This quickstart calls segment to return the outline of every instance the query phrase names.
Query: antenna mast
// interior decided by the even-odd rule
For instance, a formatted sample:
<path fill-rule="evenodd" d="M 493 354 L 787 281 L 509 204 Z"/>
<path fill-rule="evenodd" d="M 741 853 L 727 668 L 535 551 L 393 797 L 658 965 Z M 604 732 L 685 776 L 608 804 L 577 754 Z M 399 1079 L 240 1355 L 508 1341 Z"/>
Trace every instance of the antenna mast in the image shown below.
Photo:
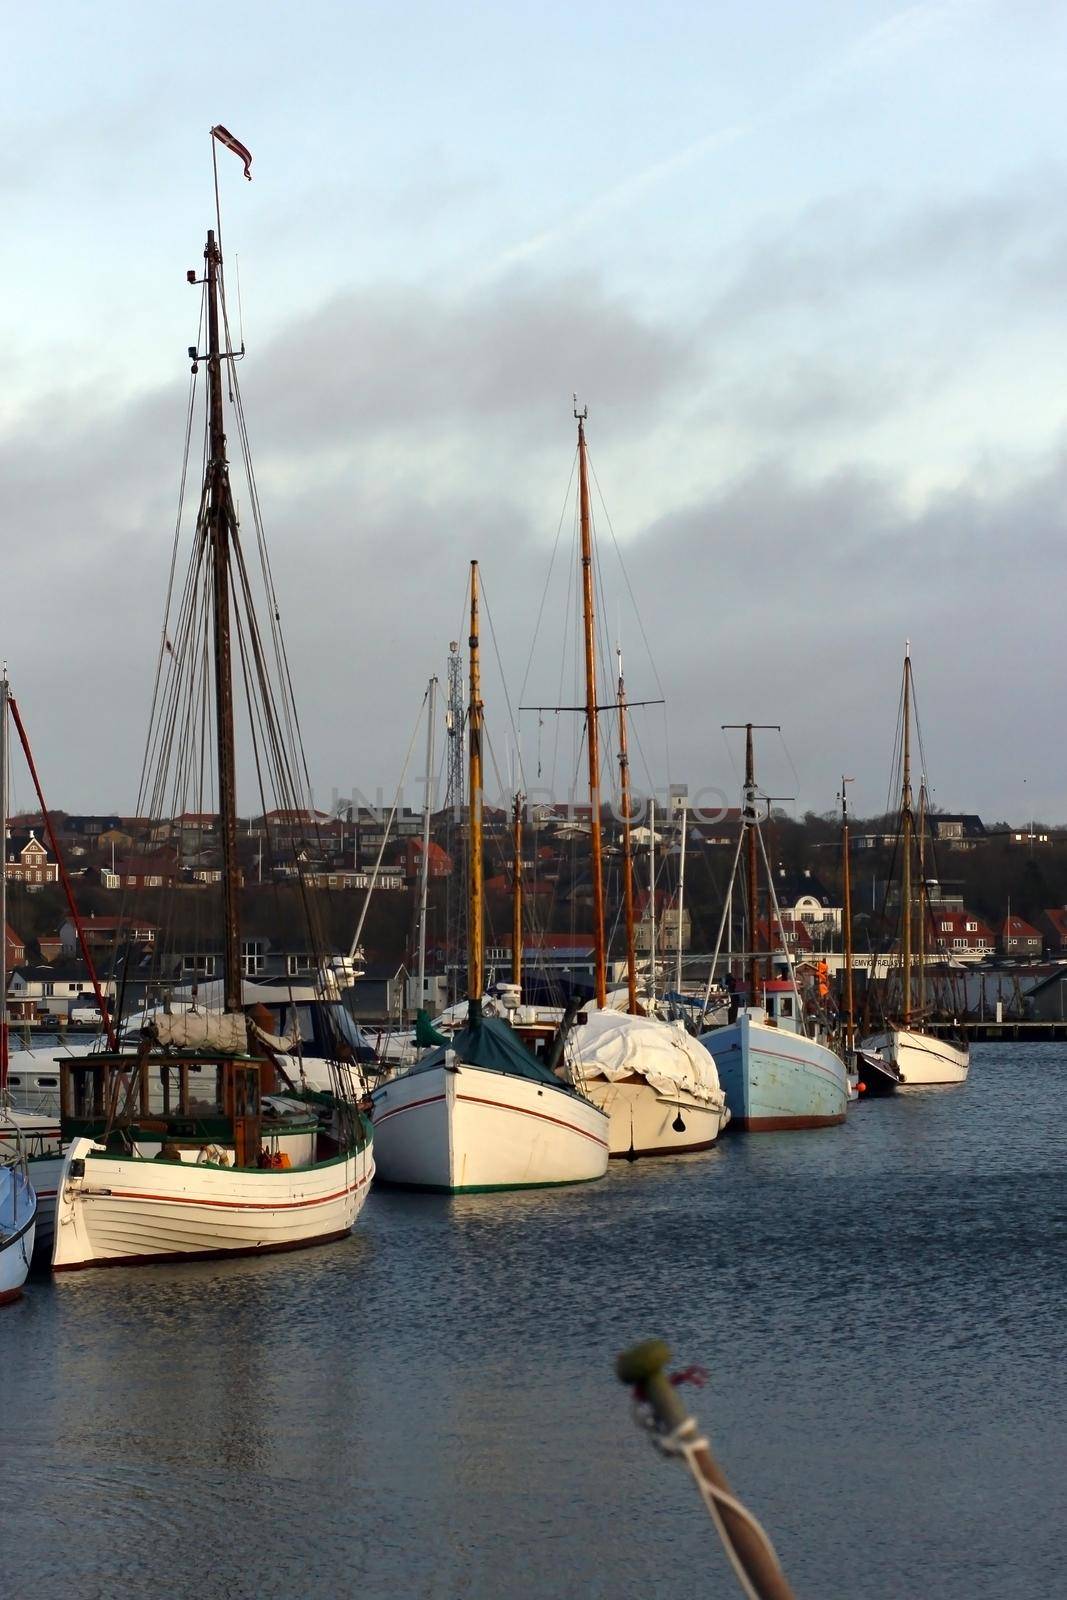
<path fill-rule="evenodd" d="M 579 411 L 575 402 L 574 415 L 578 422 L 579 498 L 586 693 L 586 725 L 588 756 L 591 835 L 590 861 L 593 895 L 595 982 L 597 1005 L 605 1009 L 607 995 L 606 980 L 605 922 L 600 811 L 600 779 L 598 714 L 596 682 L 594 591 L 591 521 L 587 457 L 584 423 L 587 418 L 587 407 Z"/>
<path fill-rule="evenodd" d="M 480 1019 L 483 988 L 483 868 L 482 839 L 482 730 L 483 710 L 480 687 L 478 584 L 478 562 L 471 561 L 469 661 L 469 699 L 468 722 L 469 744 L 469 932 L 468 987 L 469 1017 L 471 1022 Z"/>
<path fill-rule="evenodd" d="M 463 664 L 459 641 L 450 641 L 447 667 L 446 738 L 446 849 L 454 868 L 446 879 L 445 899 L 446 961 L 455 973 L 464 944 L 466 896 L 458 889 L 459 877 L 455 869 L 457 858 L 462 854 L 463 842 L 461 823 L 465 789 L 463 736 L 465 705 L 463 681 Z M 450 984 L 449 999 L 455 999 L 457 995 Z"/>
<path fill-rule="evenodd" d="M 213 587 L 216 726 L 220 824 L 223 864 L 224 962 L 224 1004 L 226 1011 L 240 1011 L 243 999 L 240 953 L 240 879 L 237 849 L 236 782 L 231 647 L 230 544 L 235 521 L 226 456 L 218 304 L 221 257 L 214 231 L 209 230 L 205 250 L 208 320 L 209 447 L 205 528 L 211 554 Z"/>

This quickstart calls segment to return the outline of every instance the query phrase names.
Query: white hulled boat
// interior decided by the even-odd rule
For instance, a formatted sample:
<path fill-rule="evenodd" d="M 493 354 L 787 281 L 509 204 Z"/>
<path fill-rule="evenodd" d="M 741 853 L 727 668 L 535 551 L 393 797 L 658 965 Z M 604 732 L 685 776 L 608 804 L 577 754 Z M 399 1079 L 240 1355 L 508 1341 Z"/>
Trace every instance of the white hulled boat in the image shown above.
<path fill-rule="evenodd" d="M 506 1021 L 483 1017 L 475 1005 L 467 1027 L 456 1032 L 450 1045 L 436 1047 L 409 1071 L 379 1087 L 372 1095 L 376 1158 L 379 1173 L 385 1181 L 412 1188 L 454 1193 L 555 1186 L 593 1180 L 605 1174 L 608 1157 L 608 1121 L 603 1111 L 558 1079 L 528 1052 Z"/>
<path fill-rule="evenodd" d="M 478 564 L 471 562 L 469 761 L 470 798 L 468 1011 L 466 1025 L 407 1070 L 374 1090 L 372 1100 L 377 1162 L 383 1180 L 417 1189 L 452 1192 L 518 1189 L 579 1183 L 603 1176 L 608 1162 L 608 1117 L 530 1054 L 507 1022 L 483 1015 L 482 707 L 479 675 Z"/>
<path fill-rule="evenodd" d="M 927 917 L 925 855 L 925 781 L 920 788 L 918 895 L 913 892 L 913 858 L 916 830 L 912 800 L 911 763 L 912 671 L 909 643 L 905 654 L 901 703 L 901 791 L 900 814 L 901 865 L 901 902 L 899 959 L 899 1015 L 887 1017 L 884 1028 L 862 1039 L 861 1050 L 881 1055 L 898 1073 L 898 1088 L 961 1084 L 967 1079 L 971 1052 L 964 1038 L 949 1041 L 927 1032 L 923 1025 L 926 1003 L 926 937 Z"/>
<path fill-rule="evenodd" d="M 715 1143 L 731 1116 L 710 1050 L 686 1032 L 683 1024 L 610 1011 L 592 1011 L 567 1034 L 563 1054 L 570 1078 L 590 1100 L 608 1115 L 610 1156 L 635 1158 L 703 1150 Z"/>
<path fill-rule="evenodd" d="M 20 1297 L 27 1276 L 33 1252 L 37 1207 L 37 1198 L 24 1161 L 0 1162 L 0 1306 Z"/>
<path fill-rule="evenodd" d="M 888 1028 L 865 1038 L 862 1042 L 863 1049 L 877 1054 L 895 1067 L 898 1077 L 897 1088 L 957 1084 L 966 1081 L 970 1063 L 968 1047 L 930 1034 L 901 1026 Z"/>
<path fill-rule="evenodd" d="M 199 799 L 212 780 L 204 769 L 190 775 L 191 752 L 204 757 L 213 731 L 222 863 L 222 983 L 217 1008 L 155 1013 L 136 1039 L 117 1041 L 108 1018 L 108 1048 L 60 1061 L 60 1133 L 64 1154 L 58 1181 L 52 1261 L 54 1270 L 294 1249 L 342 1237 L 350 1231 L 366 1199 L 374 1168 L 371 1124 L 360 1109 L 357 1069 L 349 1051 L 328 1063 L 329 1090 L 279 1089 L 288 1041 L 274 1036 L 255 1012 L 245 1015 L 241 954 L 241 873 L 238 855 L 232 659 L 235 647 L 260 638 L 229 478 L 223 410 L 222 364 L 229 363 L 232 392 L 238 389 L 232 350 L 219 344 L 226 323 L 220 253 L 214 232 L 209 232 L 204 255 L 204 298 L 201 316 L 209 349 L 193 363 L 206 365 L 209 384 L 206 469 L 189 572 L 175 616 L 167 618 L 157 681 L 142 794 L 186 798 L 192 784 Z M 261 651 L 245 679 L 257 769 L 286 818 L 302 816 L 292 777 L 299 756 L 283 646 L 277 634 L 273 670 Z M 209 680 L 216 691 L 209 721 L 200 686 Z M 251 496 L 261 554 L 265 554 L 255 495 Z M 247 451 L 239 399 L 234 414 Z"/>

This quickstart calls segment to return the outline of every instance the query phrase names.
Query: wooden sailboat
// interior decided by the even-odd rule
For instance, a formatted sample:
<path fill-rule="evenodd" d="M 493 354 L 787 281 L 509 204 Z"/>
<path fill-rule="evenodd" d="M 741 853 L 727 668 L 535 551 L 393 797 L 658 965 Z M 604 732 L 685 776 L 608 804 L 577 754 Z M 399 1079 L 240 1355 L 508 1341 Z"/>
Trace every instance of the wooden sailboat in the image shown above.
<path fill-rule="evenodd" d="M 535 1058 L 507 1022 L 483 1014 L 484 948 L 483 921 L 482 747 L 483 707 L 480 688 L 478 563 L 471 562 L 469 725 L 469 911 L 468 996 L 466 1025 L 407 1070 L 376 1089 L 372 1097 L 378 1169 L 384 1181 L 415 1189 L 452 1193 L 519 1189 L 573 1184 L 602 1177 L 608 1161 L 608 1119 L 599 1109 Z"/>
<path fill-rule="evenodd" d="M 5 665 L 0 673 L 0 1306 L 20 1296 L 33 1254 L 38 1202 L 30 1176 L 20 1129 L 8 1108 L 6 1078 L 8 1058 L 7 967 L 7 879 L 8 713 L 9 685 Z"/>
<path fill-rule="evenodd" d="M 964 1082 L 969 1071 L 969 1049 L 965 1041 L 948 1041 L 926 1031 L 924 1027 L 925 997 L 925 859 L 920 872 L 920 887 L 918 897 L 913 890 L 912 861 L 915 844 L 915 822 L 912 802 L 911 764 L 912 670 L 909 644 L 905 653 L 902 696 L 900 836 L 901 844 L 900 1007 L 899 1016 L 861 1042 L 863 1049 L 881 1056 L 897 1070 L 900 1088 L 956 1084 Z M 919 923 L 918 950 L 919 996 L 916 1008 L 913 993 L 913 953 L 917 945 L 913 937 L 917 898 Z"/>
<path fill-rule="evenodd" d="M 593 893 L 594 970 L 596 1009 L 567 1034 L 564 1053 L 567 1071 L 586 1095 L 610 1117 L 610 1155 L 627 1158 L 674 1154 L 710 1148 L 730 1117 L 711 1051 L 688 1033 L 682 1023 L 660 1020 L 639 1006 L 636 978 L 630 790 L 625 687 L 620 660 L 618 681 L 619 753 L 623 848 L 622 866 L 627 960 L 627 1011 L 608 1009 L 600 790 L 599 718 L 597 691 L 592 536 L 585 423 L 587 411 L 576 411 L 578 431 L 580 552 L 586 697 L 585 715 L 590 807 L 590 865 Z"/>
<path fill-rule="evenodd" d="M 768 930 L 773 916 L 782 925 L 759 825 L 760 798 L 754 771 L 754 725 L 746 724 L 746 768 L 741 837 L 735 862 L 736 873 L 742 842 L 746 843 L 749 973 L 747 1000 L 734 1021 L 701 1037 L 713 1050 L 732 1115 L 732 1125 L 744 1131 L 765 1132 L 819 1128 L 844 1122 L 849 1095 L 846 1066 L 823 1033 L 806 1015 L 787 954 L 788 979 L 765 977 L 758 939 L 758 856 L 761 851 L 768 887 Z M 714 960 L 708 988 L 714 976 Z"/>
<path fill-rule="evenodd" d="M 154 1016 L 135 1043 L 60 1062 L 62 1135 L 66 1149 L 58 1183 L 53 1260 L 55 1270 L 292 1249 L 343 1237 L 350 1231 L 366 1199 L 374 1168 L 371 1126 L 354 1099 L 350 1065 L 333 1062 L 329 1093 L 277 1095 L 279 1063 L 275 1040 L 243 1010 L 231 627 L 236 616 L 242 662 L 255 625 L 230 482 L 224 425 L 222 370 L 234 353 L 220 340 L 221 254 L 214 230 L 207 234 L 204 278 L 188 277 L 203 286 L 208 346 L 206 355 L 191 354 L 207 370 L 208 447 L 188 590 L 198 626 L 179 635 L 173 670 L 206 677 L 209 654 L 213 667 L 215 752 L 222 861 L 222 1009 L 205 1006 Z M 269 734 L 276 714 L 260 658 L 254 673 Z M 182 640 L 200 641 L 185 661 Z M 274 785 L 282 784 L 280 760 L 271 771 Z"/>
<path fill-rule="evenodd" d="M 847 785 L 852 779 L 842 776 L 841 802 L 842 897 L 843 901 L 842 924 L 844 959 L 844 1003 L 842 1017 L 842 1048 L 851 1079 L 855 1079 L 860 1093 L 869 1097 L 880 1097 L 893 1092 L 900 1082 L 899 1073 L 894 1064 L 876 1052 L 859 1048 L 856 1038 L 852 930 L 852 906 L 849 826 L 847 800 Z"/>

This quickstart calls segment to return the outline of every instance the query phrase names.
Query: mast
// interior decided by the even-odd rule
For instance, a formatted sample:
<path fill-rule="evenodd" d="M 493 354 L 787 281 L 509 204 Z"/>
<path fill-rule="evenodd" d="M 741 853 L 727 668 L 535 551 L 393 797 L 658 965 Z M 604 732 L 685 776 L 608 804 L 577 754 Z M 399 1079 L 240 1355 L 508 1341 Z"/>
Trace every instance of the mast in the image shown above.
<path fill-rule="evenodd" d="M 623 847 L 622 876 L 626 947 L 628 1000 L 627 1009 L 630 1014 L 637 1014 L 636 962 L 634 913 L 632 846 L 632 823 L 626 706 L 621 650 L 617 648 L 618 678 L 620 798 L 622 815 Z"/>
<path fill-rule="evenodd" d="M 242 1000 L 240 945 L 240 881 L 237 847 L 236 780 L 231 651 L 230 575 L 230 535 L 234 517 L 226 458 L 218 304 L 221 256 L 213 230 L 209 230 L 205 250 L 208 322 L 209 433 L 206 528 L 212 561 L 214 629 L 214 661 L 220 828 L 223 861 L 224 973 L 224 1010 L 240 1011 Z"/>
<path fill-rule="evenodd" d="M 762 972 L 760 959 L 757 953 L 758 937 L 757 931 L 758 915 L 757 843 L 755 827 L 756 806 L 753 724 L 746 724 L 746 755 L 744 825 L 747 829 L 747 888 L 749 912 L 749 941 L 750 951 L 749 974 L 749 1006 L 756 1006 L 759 1002 Z"/>
<path fill-rule="evenodd" d="M 917 823 L 918 843 L 918 890 L 916 936 L 917 953 L 916 962 L 917 984 L 917 1002 L 919 1018 L 923 1016 L 926 1004 L 926 929 L 927 897 L 925 848 L 927 797 L 925 773 L 921 773 L 920 781 L 919 808 Z"/>
<path fill-rule="evenodd" d="M 523 930 L 523 877 L 522 854 L 523 822 L 522 817 L 523 795 L 518 791 L 514 797 L 513 818 L 513 915 L 512 938 L 512 983 L 521 989 L 522 977 Z"/>
<path fill-rule="evenodd" d="M 901 949 L 902 971 L 902 1028 L 908 1029 L 911 1015 L 912 922 L 912 896 L 911 857 L 913 833 L 910 769 L 910 710 L 911 686 L 910 641 L 908 641 L 905 658 L 903 684 L 902 777 L 901 819 L 902 849 L 902 932 Z"/>
<path fill-rule="evenodd" d="M 655 798 L 650 796 L 648 809 L 650 836 L 649 844 L 650 916 L 650 944 L 651 950 L 650 973 L 650 996 L 653 1002 L 656 996 L 657 962 L 656 880 L 655 841 Z"/>
<path fill-rule="evenodd" d="M 845 1039 L 846 1061 L 851 1058 L 854 1042 L 854 1005 L 851 892 L 849 832 L 846 784 L 853 780 L 842 776 L 841 805 L 842 829 L 841 834 L 843 905 L 843 934 L 845 985 Z"/>
<path fill-rule="evenodd" d="M 424 818 L 423 824 L 418 945 L 418 1007 L 425 1006 L 425 972 L 430 836 L 434 767 L 434 746 L 437 679 L 434 675 L 429 681 L 427 695 L 427 714 L 428 718 Z"/>
<path fill-rule="evenodd" d="M 678 889 L 676 965 L 675 984 L 676 992 L 681 996 L 682 984 L 683 950 L 683 920 L 685 897 L 685 874 L 686 856 L 688 801 L 687 794 L 682 803 L 682 826 Z"/>
<path fill-rule="evenodd" d="M 484 944 L 483 937 L 482 772 L 482 739 L 483 709 L 480 691 L 478 580 L 478 562 L 472 560 L 469 650 L 469 700 L 468 719 L 469 741 L 468 777 L 469 799 L 469 831 L 468 988 L 469 1018 L 472 1022 L 480 1019 L 483 987 Z"/>
<path fill-rule="evenodd" d="M 574 413 L 578 423 L 579 492 L 581 556 L 586 692 L 586 720 L 591 818 L 590 860 L 593 894 L 595 983 L 598 1007 L 605 1008 L 607 996 L 606 978 L 605 924 L 600 813 L 600 785 L 595 643 L 594 592 L 590 505 L 587 456 L 584 423 L 587 417 L 587 407 L 579 412 L 576 405 Z"/>
<path fill-rule="evenodd" d="M 7 848 L 8 748 L 9 719 L 8 714 L 9 685 L 5 661 L 0 672 L 0 937 L 2 941 L 0 952 L 0 1114 L 3 1108 L 3 1097 L 7 1087 L 8 1066 L 7 957 Z"/>

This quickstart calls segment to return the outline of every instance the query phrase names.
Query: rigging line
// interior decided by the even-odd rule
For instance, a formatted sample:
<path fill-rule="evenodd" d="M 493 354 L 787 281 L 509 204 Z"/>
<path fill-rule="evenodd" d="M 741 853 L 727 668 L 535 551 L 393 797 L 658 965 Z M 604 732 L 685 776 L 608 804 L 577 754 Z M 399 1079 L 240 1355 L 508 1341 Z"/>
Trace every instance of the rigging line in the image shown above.
<path fill-rule="evenodd" d="M 190 376 L 184 444 L 180 477 L 178 503 L 165 598 L 163 623 L 155 670 L 148 725 L 150 734 L 153 716 L 166 654 L 168 626 L 171 608 L 187 482 L 192 427 L 195 410 L 196 386 L 196 373 Z M 147 740 L 142 765 L 142 783 L 146 763 L 149 758 Z"/>
<path fill-rule="evenodd" d="M 429 692 L 428 687 L 424 692 L 418 715 L 411 735 L 396 793 L 375 863 L 370 884 L 366 893 L 361 913 L 349 952 L 349 958 L 354 960 L 359 944 L 382 859 L 396 813 L 402 794 L 408 768 L 422 721 L 422 712 L 427 703 Z"/>
<path fill-rule="evenodd" d="M 615 534 L 609 511 L 592 461 L 586 452 L 591 474 L 601 503 L 626 586 L 660 697 L 666 699 L 665 693 L 656 666 L 655 661 L 620 546 Z"/>
<path fill-rule="evenodd" d="M 485 584 L 484 576 L 481 576 L 480 591 L 480 598 L 488 623 L 494 654 L 508 715 L 511 734 L 514 741 L 520 780 L 520 785 L 524 790 L 527 786 L 523 766 L 521 746 L 512 703 L 509 693 Z"/>
<path fill-rule="evenodd" d="M 546 604 L 552 575 L 560 541 L 566 511 L 571 499 L 571 492 L 578 459 L 578 452 L 576 447 L 572 461 L 571 470 L 558 522 L 547 573 L 536 620 L 520 691 L 519 699 L 520 705 L 525 701 L 527 685 Z"/>
<path fill-rule="evenodd" d="M 778 728 L 779 738 L 791 771 L 794 782 L 794 786 L 798 795 L 801 787 L 801 780 L 783 733 L 780 727 Z"/>

